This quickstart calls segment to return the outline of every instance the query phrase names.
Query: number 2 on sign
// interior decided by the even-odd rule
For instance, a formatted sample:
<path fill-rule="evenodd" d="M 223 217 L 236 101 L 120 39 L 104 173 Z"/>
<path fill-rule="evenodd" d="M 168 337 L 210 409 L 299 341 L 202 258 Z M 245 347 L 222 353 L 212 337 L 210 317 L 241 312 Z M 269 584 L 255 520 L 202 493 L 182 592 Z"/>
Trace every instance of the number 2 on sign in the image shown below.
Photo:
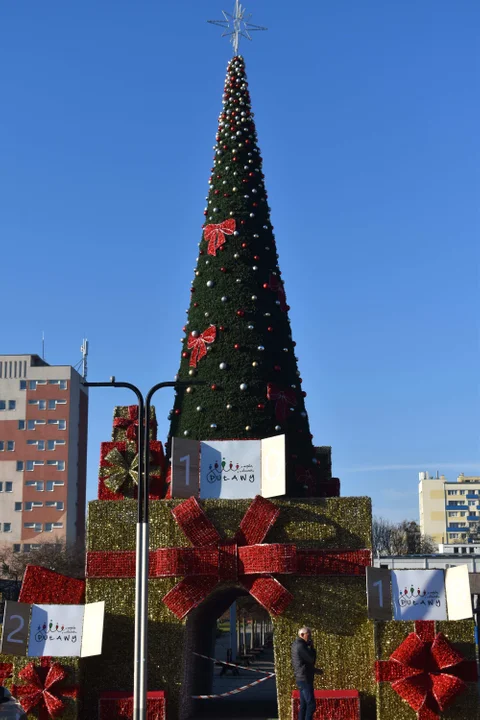
<path fill-rule="evenodd" d="M 25 623 L 24 618 L 19 615 L 13 615 L 9 617 L 11 621 L 15 620 L 19 620 L 18 626 L 9 633 L 7 637 L 7 642 L 22 644 L 23 643 L 22 639 L 14 639 L 14 635 L 20 632 L 23 628 Z"/>
<path fill-rule="evenodd" d="M 185 483 L 188 487 L 189 483 L 190 467 L 190 455 L 189 455 L 182 457 L 178 460 L 181 462 L 185 462 L 186 467 L 185 470 L 186 479 Z"/>
<path fill-rule="evenodd" d="M 383 608 L 383 588 L 382 581 L 380 580 L 378 581 L 373 583 L 373 588 L 378 587 L 379 603 L 379 607 Z"/>

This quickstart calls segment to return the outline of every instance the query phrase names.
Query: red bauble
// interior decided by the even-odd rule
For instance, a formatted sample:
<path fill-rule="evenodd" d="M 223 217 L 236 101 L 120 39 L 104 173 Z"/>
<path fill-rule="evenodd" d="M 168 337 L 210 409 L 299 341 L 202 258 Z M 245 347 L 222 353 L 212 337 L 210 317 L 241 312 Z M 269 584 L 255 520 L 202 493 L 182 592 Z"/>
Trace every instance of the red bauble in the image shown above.
<path fill-rule="evenodd" d="M 223 326 L 219 326 L 219 330 L 223 332 L 225 329 L 225 327 Z"/>
<path fill-rule="evenodd" d="M 273 332 L 274 330 L 275 329 L 271 326 L 268 326 L 267 328 L 268 332 Z"/>
<path fill-rule="evenodd" d="M 242 243 L 241 247 L 244 249 L 247 248 L 247 243 L 243 242 L 245 243 Z"/>
<path fill-rule="evenodd" d="M 211 390 L 215 391 L 217 389 L 217 385 L 216 384 L 212 384 L 211 386 Z"/>
<path fill-rule="evenodd" d="M 263 289 L 268 289 L 269 287 L 268 283 L 263 283 Z"/>
<path fill-rule="evenodd" d="M 217 189 L 214 191 L 215 196 L 216 195 L 218 195 L 220 191 Z"/>
<path fill-rule="evenodd" d="M 281 371 L 281 366 L 277 365 L 275 365 L 274 368 L 275 371 Z"/>
<path fill-rule="evenodd" d="M 195 288 L 191 287 L 190 290 L 191 293 L 194 293 L 195 292 Z"/>
<path fill-rule="evenodd" d="M 189 357 L 189 353 L 184 351 L 183 353 L 182 351 L 182 356 L 183 358 L 187 358 Z"/>
<path fill-rule="evenodd" d="M 259 261 L 260 259 L 261 258 L 257 255 L 254 255 L 254 260 Z"/>
<path fill-rule="evenodd" d="M 223 271 L 223 273 L 227 272 L 227 269 L 225 267 L 221 267 L 220 269 L 222 273 Z"/>
<path fill-rule="evenodd" d="M 224 251 L 225 247 L 224 245 L 220 245 L 217 249 L 222 252 Z"/>
<path fill-rule="evenodd" d="M 258 203 L 254 202 L 252 203 L 253 207 L 258 207 Z"/>
<path fill-rule="evenodd" d="M 257 406 L 257 409 L 262 410 L 266 407 L 265 406 L 263 403 L 259 403 Z"/>
<path fill-rule="evenodd" d="M 236 156 L 235 158 L 234 156 L 232 159 L 232 162 L 236 162 L 237 160 Z"/>
<path fill-rule="evenodd" d="M 181 410 L 177 408 L 174 412 L 175 412 L 175 415 L 179 415 L 181 412 Z"/>
<path fill-rule="evenodd" d="M 236 311 L 237 316 L 242 317 L 244 317 L 245 313 L 245 311 L 240 309 Z"/>
<path fill-rule="evenodd" d="M 204 250 L 199 250 L 199 254 L 202 255 L 204 255 Z"/>
<path fill-rule="evenodd" d="M 199 306 L 199 303 L 195 302 L 194 304 L 193 302 L 193 305 L 195 308 Z"/>
<path fill-rule="evenodd" d="M 240 345 L 237 343 L 235 344 L 234 345 L 234 349 L 238 350 L 240 349 Z"/>
<path fill-rule="evenodd" d="M 244 225 L 242 224 L 245 224 L 245 220 L 241 220 L 240 223 L 240 224 Z"/>

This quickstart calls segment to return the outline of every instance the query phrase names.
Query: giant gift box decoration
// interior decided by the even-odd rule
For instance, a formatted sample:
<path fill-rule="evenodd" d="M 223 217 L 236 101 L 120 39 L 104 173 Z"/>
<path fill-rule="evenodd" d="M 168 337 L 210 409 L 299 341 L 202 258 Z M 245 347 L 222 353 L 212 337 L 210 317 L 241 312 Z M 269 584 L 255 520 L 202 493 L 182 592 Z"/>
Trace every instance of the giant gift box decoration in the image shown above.
<path fill-rule="evenodd" d="M 313 720 L 360 720 L 360 700 L 358 691 L 352 690 L 335 690 L 331 691 L 315 690 L 314 695 L 316 708 L 313 716 Z M 300 692 L 296 689 L 292 694 L 292 720 L 298 720 L 300 707 Z"/>

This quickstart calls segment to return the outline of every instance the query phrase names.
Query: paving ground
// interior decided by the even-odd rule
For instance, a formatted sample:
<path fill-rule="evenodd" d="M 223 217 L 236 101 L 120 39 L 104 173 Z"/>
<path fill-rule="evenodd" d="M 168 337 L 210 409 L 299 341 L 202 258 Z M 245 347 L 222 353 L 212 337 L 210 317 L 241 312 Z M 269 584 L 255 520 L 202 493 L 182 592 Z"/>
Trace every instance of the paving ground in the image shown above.
<path fill-rule="evenodd" d="M 275 678 L 271 678 L 238 694 L 233 695 L 228 698 L 198 701 L 194 720 L 205 720 L 209 718 L 217 720 L 233 720 L 237 718 L 249 718 L 249 720 L 274 720 L 278 717 Z M 266 676 L 263 674 L 239 669 L 239 675 L 226 674 L 220 677 L 221 667 L 215 667 L 215 679 L 212 693 L 217 694 L 227 692 Z M 273 650 L 268 648 L 261 653 L 253 665 L 261 670 L 274 671 Z M 219 659 L 225 659 L 226 655 L 225 640 L 220 639 L 216 645 L 215 657 Z"/>

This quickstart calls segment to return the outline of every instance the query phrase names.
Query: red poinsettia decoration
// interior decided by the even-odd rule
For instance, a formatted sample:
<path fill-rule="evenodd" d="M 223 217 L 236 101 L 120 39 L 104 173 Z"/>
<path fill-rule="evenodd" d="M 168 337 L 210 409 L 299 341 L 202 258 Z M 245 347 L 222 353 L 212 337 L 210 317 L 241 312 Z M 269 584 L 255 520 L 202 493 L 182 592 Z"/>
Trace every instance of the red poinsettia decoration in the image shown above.
<path fill-rule="evenodd" d="M 277 297 L 279 301 L 279 306 L 282 312 L 287 312 L 288 308 L 286 300 L 286 296 L 284 288 L 283 283 L 278 277 L 278 276 L 272 273 L 269 279 L 269 287 L 272 291 L 277 293 Z"/>
<path fill-rule="evenodd" d="M 13 693 L 19 700 L 26 714 L 36 707 L 38 714 L 39 720 L 61 717 L 66 708 L 65 698 L 78 698 L 79 686 L 61 686 L 68 676 L 67 670 L 61 665 L 55 662 L 50 664 L 50 658 L 42 658 L 40 668 L 31 662 L 19 672 L 19 676 L 27 684 L 20 686 L 14 686 Z"/>
<path fill-rule="evenodd" d="M 209 224 L 204 227 L 204 237 L 208 244 L 207 252 L 209 255 L 216 256 L 218 248 L 226 243 L 226 235 L 231 235 L 235 232 L 236 224 L 236 220 L 232 218 L 224 221 L 218 224 Z"/>
<path fill-rule="evenodd" d="M 289 406 L 297 406 L 297 398 L 294 390 L 290 388 L 286 388 L 284 389 L 279 387 L 273 383 L 267 383 L 267 399 L 275 401 L 275 415 L 278 422 L 285 422 L 288 412 Z"/>
<path fill-rule="evenodd" d="M 435 635 L 433 621 L 417 622 L 415 626 L 416 632 L 410 633 L 407 637 L 393 653 L 388 661 L 377 661 L 376 666 L 377 681 L 391 682 L 392 689 L 417 712 L 419 720 L 439 720 L 440 715 L 467 686 L 465 681 L 472 681 L 476 679 L 476 664 L 468 661 L 452 646 L 441 632 Z"/>
<path fill-rule="evenodd" d="M 317 488 L 317 477 L 316 473 L 313 468 L 307 468 L 303 466 L 296 466 L 295 471 L 296 476 L 296 480 L 306 491 L 306 495 L 310 497 L 314 496 Z"/>
<path fill-rule="evenodd" d="M 214 342 L 216 337 L 216 326 L 210 326 L 201 334 L 194 336 L 194 333 L 191 333 L 188 338 L 187 345 L 188 348 L 191 352 L 189 363 L 189 367 L 196 367 L 198 362 L 207 354 L 207 349 L 206 345 Z"/>

